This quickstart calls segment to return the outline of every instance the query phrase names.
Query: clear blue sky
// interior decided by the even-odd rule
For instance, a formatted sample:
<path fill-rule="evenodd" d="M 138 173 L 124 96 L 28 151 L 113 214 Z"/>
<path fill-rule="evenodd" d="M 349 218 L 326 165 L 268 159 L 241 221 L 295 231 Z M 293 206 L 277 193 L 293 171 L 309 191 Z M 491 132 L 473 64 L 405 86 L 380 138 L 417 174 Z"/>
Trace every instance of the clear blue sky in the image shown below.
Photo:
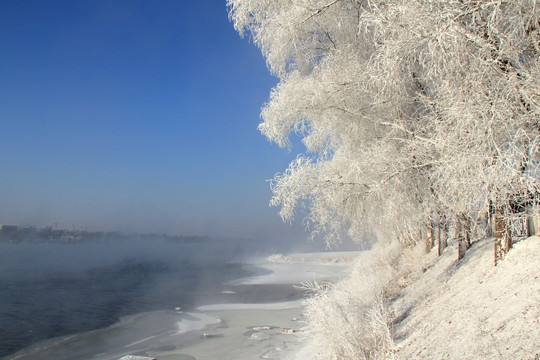
<path fill-rule="evenodd" d="M 269 74 L 260 51 L 246 39 L 241 39 L 228 19 L 225 0 L 186 1 L 182 0 L 46 0 L 4 0 L 0 14 L 0 149 L 3 156 L 0 180 L 0 224 L 28 224 L 44 226 L 56 223 L 65 228 L 86 226 L 90 230 L 109 230 L 238 236 L 301 236 L 304 242 L 306 235 L 280 221 L 276 208 L 267 208 L 271 194 L 266 179 L 283 170 L 295 155 L 268 142 L 257 130 L 260 110 L 277 80 Z"/>

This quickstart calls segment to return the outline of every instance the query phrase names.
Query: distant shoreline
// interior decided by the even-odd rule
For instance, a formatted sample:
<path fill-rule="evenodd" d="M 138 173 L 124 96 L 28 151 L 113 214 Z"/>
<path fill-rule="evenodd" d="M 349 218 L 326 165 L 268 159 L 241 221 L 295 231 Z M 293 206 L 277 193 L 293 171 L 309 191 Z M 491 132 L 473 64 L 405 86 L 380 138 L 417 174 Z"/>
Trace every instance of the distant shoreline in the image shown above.
<path fill-rule="evenodd" d="M 91 231 L 72 229 L 74 230 L 62 229 L 55 229 L 51 226 L 40 228 L 33 226 L 0 225 L 0 242 L 23 243 L 75 243 L 97 241 L 128 240 L 132 239 L 153 241 L 151 240 L 164 239 L 172 241 L 202 241 L 214 238 L 208 236 L 188 235 L 175 235 L 152 233 L 130 233 L 128 234 L 116 231 Z"/>

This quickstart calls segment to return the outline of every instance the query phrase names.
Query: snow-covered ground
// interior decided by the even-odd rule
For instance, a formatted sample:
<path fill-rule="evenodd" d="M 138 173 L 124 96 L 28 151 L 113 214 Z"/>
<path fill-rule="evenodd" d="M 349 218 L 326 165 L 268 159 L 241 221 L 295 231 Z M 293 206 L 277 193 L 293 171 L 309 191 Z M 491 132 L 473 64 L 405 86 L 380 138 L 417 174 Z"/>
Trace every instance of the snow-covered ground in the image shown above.
<path fill-rule="evenodd" d="M 297 300 L 262 304 L 218 304 L 202 306 L 197 309 L 201 312 L 215 317 L 219 323 L 211 327 L 207 327 L 200 337 L 200 341 L 194 341 L 173 351 L 156 353 L 152 354 L 160 360 L 251 359 L 286 359 L 293 358 L 304 344 L 300 336 L 305 326 L 303 311 L 304 300 Z M 333 253 L 320 253 L 298 254 L 286 256 L 274 256 L 269 259 L 254 262 L 254 264 L 271 271 L 269 273 L 246 278 L 235 281 L 233 285 L 278 284 L 300 285 L 307 281 L 337 281 L 348 273 L 349 268 L 359 252 L 337 252 Z"/>
<path fill-rule="evenodd" d="M 304 344 L 296 353 L 295 359 L 506 359 L 540 359 L 540 237 L 533 237 L 516 242 L 505 259 L 495 267 L 493 263 L 493 238 L 476 241 L 461 261 L 457 261 L 457 244 L 452 241 L 439 258 L 436 249 L 425 255 L 422 246 L 405 250 L 396 244 L 377 248 L 358 257 L 350 269 L 350 274 L 331 286 L 315 286 L 318 290 L 317 295 L 309 300 L 304 310 L 307 322 Z"/>
<path fill-rule="evenodd" d="M 235 286 L 266 285 L 293 286 L 310 282 L 319 292 L 315 298 L 266 303 L 231 303 L 204 305 L 189 313 L 174 310 L 153 312 L 131 316 L 106 329 L 53 340 L 55 344 L 45 344 L 33 354 L 26 353 L 15 359 L 79 359 L 116 360 L 127 355 L 147 356 L 163 360 L 246 359 L 361 359 L 365 358 L 420 359 L 540 359 L 540 238 L 534 237 L 518 242 L 498 267 L 493 267 L 493 243 L 491 239 L 475 242 L 461 261 L 457 261 L 456 244 L 451 243 L 439 258 L 435 251 L 424 255 L 421 248 L 405 251 L 397 245 L 368 252 L 356 252 L 279 255 L 251 264 L 267 269 L 266 273 L 234 281 L 224 294 L 235 295 Z"/>
<path fill-rule="evenodd" d="M 441 257 L 432 263 L 421 277 L 403 290 L 390 308 L 394 313 L 394 333 L 397 349 L 396 358 L 401 359 L 527 359 L 534 360 L 540 358 L 540 237 L 532 237 L 516 243 L 505 259 L 495 267 L 493 263 L 493 241 L 489 239 L 474 243 L 462 260 L 458 262 L 455 244 L 446 249 Z"/>
<path fill-rule="evenodd" d="M 298 253 L 290 255 L 283 255 L 279 254 L 273 255 L 266 259 L 255 261 L 253 264 L 259 266 L 271 271 L 267 274 L 240 279 L 233 283 L 239 285 L 268 284 L 299 284 L 306 281 L 336 280 L 345 274 L 344 269 L 348 268 L 362 251 L 348 251 L 346 252 L 328 252 Z"/>
<path fill-rule="evenodd" d="M 421 359 L 523 359 L 538 360 L 540 356 L 540 238 L 534 237 L 517 242 L 498 267 L 493 266 L 493 240 L 487 239 L 475 242 L 461 261 L 457 261 L 456 244 L 451 242 L 440 258 L 434 249 L 431 254 L 423 254 L 421 247 L 406 251 L 397 247 L 361 253 L 339 253 L 330 258 L 321 254 L 272 257 L 273 262 L 261 264 L 272 273 L 239 280 L 236 284 L 298 284 L 306 281 L 319 284 L 327 280 L 334 284 L 329 287 L 321 286 L 322 295 L 308 301 L 295 301 L 267 304 L 219 304 L 200 307 L 201 314 L 217 319 L 215 324 L 206 328 L 198 340 L 186 344 L 171 351 L 148 353 L 162 360 L 245 359 L 360 359 L 364 358 Z M 352 345 L 369 350 L 350 356 L 339 347 Z M 380 295 L 391 293 L 391 300 L 385 315 Z M 372 351 L 378 346 L 384 346 L 383 352 Z"/>

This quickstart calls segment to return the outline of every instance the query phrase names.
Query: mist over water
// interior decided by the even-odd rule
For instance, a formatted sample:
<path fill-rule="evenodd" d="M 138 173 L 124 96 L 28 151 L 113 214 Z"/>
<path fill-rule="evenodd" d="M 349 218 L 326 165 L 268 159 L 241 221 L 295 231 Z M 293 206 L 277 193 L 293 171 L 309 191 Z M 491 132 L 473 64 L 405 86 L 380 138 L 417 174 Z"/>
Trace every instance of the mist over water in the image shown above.
<path fill-rule="evenodd" d="M 102 241 L 72 244 L 46 243 L 0 243 L 0 325 L 0 356 L 6 356 L 36 342 L 59 336 L 84 332 L 113 324 L 122 316 L 154 310 L 169 310 L 179 306 L 185 311 L 201 303 L 210 303 L 221 298 L 227 282 L 246 275 L 250 272 L 238 262 L 245 256 L 246 243 L 240 240 L 224 239 L 175 239 Z"/>

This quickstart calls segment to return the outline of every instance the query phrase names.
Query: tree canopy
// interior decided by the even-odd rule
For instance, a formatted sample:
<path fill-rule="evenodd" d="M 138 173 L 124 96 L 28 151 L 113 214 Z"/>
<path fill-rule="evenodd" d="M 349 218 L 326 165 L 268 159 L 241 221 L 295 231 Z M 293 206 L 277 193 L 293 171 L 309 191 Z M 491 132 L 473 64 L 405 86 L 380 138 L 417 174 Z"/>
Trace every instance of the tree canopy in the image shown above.
<path fill-rule="evenodd" d="M 473 218 L 490 202 L 505 207 L 535 199 L 539 189 L 540 97 L 540 5 L 536 0 L 389 0 L 228 0 L 229 14 L 238 32 L 251 38 L 265 56 L 270 71 L 281 79 L 262 110 L 260 130 L 268 139 L 284 147 L 290 146 L 290 135 L 297 132 L 302 138 L 307 151 L 298 156 L 283 173 L 277 174 L 272 182 L 273 197 L 270 204 L 281 206 L 280 216 L 291 220 L 299 207 L 305 208 L 314 233 L 322 233 L 330 245 L 346 230 L 359 240 L 365 232 L 375 233 L 381 238 L 399 238 L 404 241 L 443 214 Z"/>

